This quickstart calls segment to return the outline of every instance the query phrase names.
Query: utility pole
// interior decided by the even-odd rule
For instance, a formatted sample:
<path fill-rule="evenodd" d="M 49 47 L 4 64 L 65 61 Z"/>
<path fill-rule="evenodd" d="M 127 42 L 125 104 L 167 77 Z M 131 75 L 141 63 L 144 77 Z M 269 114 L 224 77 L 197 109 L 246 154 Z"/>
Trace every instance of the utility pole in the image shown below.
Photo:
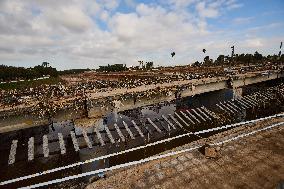
<path fill-rule="evenodd" d="M 281 41 L 280 46 L 280 50 L 278 56 L 279 54 L 279 60 L 281 56 L 282 43 L 283 44 Z"/>
<path fill-rule="evenodd" d="M 233 64 L 234 51 L 234 45 L 233 47 L 232 45 L 231 50 L 232 48 L 231 59 L 229 67 L 231 70 L 232 62 Z"/>
<path fill-rule="evenodd" d="M 283 44 L 281 41 L 280 46 L 280 50 L 278 56 L 279 61 L 281 65 L 281 70 L 282 68 L 282 62 L 280 62 L 281 56 L 282 43 Z M 279 64 L 278 63 L 278 65 L 279 65 Z"/>

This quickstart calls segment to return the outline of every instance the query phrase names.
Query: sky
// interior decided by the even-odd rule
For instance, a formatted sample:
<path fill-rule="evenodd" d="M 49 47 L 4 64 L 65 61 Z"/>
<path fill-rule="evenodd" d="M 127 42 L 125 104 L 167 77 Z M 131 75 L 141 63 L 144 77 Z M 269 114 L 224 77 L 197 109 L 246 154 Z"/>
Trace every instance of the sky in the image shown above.
<path fill-rule="evenodd" d="M 284 40 L 284 0 L 278 0 L 158 0 L 154 1 L 146 0 L 0 0 L 0 64 L 25 67 L 32 67 L 46 61 L 52 66 L 60 70 L 76 68 L 97 68 L 101 65 L 114 64 L 125 64 L 129 66 L 137 66 L 139 60 L 148 61 L 153 61 L 155 66 L 184 65 L 203 60 L 204 56 L 207 55 L 214 59 L 220 54 L 227 55 L 231 53 L 231 46 L 235 45 L 235 53 L 253 53 L 257 51 L 265 55 L 272 54 L 278 54 L 280 42 Z M 203 47 L 207 50 L 205 55 L 202 51 Z M 173 50 L 177 55 L 171 57 Z"/>

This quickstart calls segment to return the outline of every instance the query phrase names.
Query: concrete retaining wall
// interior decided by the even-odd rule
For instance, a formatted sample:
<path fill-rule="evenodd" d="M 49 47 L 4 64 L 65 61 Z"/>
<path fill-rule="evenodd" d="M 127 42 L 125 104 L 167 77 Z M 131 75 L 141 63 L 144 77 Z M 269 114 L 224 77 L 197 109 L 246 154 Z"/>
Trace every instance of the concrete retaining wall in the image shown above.
<path fill-rule="evenodd" d="M 241 91 L 237 89 L 243 86 L 267 81 L 276 79 L 284 76 L 284 74 L 272 73 L 268 75 L 255 75 L 237 78 L 232 80 L 223 78 L 222 79 L 214 78 L 207 80 L 199 80 L 185 86 L 174 86 L 171 88 L 169 88 L 167 92 L 158 93 L 154 93 L 146 97 L 138 98 L 130 96 L 126 99 L 122 99 L 118 96 L 107 97 L 104 99 L 97 99 L 89 100 L 88 105 L 88 110 L 79 110 L 75 111 L 71 109 L 63 110 L 57 112 L 55 116 L 50 119 L 46 118 L 38 118 L 34 116 L 30 115 L 15 115 L 7 117 L 0 117 L 0 133 L 24 128 L 46 124 L 50 121 L 55 121 L 53 122 L 68 120 L 75 120 L 80 121 L 82 118 L 82 124 L 90 119 L 96 119 L 103 116 L 112 111 L 116 111 L 117 112 L 127 110 L 144 106 L 158 103 L 166 101 L 174 100 L 176 96 L 181 97 L 186 97 L 195 95 L 219 90 L 228 88 L 230 81 L 236 95 L 240 95 Z M 116 98 L 121 100 L 116 100 L 118 105 L 114 107 L 113 103 Z"/>

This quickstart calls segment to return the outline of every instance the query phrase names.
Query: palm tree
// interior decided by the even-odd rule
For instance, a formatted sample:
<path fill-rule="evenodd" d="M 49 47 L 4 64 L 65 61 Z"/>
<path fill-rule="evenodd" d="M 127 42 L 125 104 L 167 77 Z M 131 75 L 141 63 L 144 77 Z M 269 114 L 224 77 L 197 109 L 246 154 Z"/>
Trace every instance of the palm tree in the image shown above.
<path fill-rule="evenodd" d="M 42 65 L 44 67 L 46 67 L 50 64 L 47 62 L 43 62 Z"/>
<path fill-rule="evenodd" d="M 139 67 L 143 68 L 144 66 L 144 61 L 140 61 L 142 60 L 138 61 L 139 63 Z"/>

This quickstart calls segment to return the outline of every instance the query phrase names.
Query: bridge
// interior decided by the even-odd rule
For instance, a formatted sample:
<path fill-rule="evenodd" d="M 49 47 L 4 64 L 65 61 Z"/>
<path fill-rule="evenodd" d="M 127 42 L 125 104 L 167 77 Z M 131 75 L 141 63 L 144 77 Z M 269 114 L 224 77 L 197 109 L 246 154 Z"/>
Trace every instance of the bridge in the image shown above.
<path fill-rule="evenodd" d="M 6 185 L 25 180 L 30 184 L 30 179 L 44 175 L 57 172 L 93 161 L 103 159 L 107 157 L 110 158 L 129 153 L 134 151 L 138 153 L 139 150 L 143 150 L 147 148 L 155 147 L 155 152 L 159 153 L 159 145 L 167 145 L 174 140 L 183 139 L 184 143 L 189 141 L 186 139 L 195 140 L 202 138 L 206 138 L 211 135 L 243 125 L 244 123 L 235 123 L 239 116 L 246 112 L 250 115 L 255 111 L 262 111 L 269 108 L 276 109 L 276 104 L 282 104 L 284 97 L 284 89 L 283 85 L 271 87 L 264 91 L 257 92 L 234 99 L 219 102 L 213 107 L 205 107 L 203 106 L 192 109 L 182 110 L 177 110 L 171 114 L 163 115 L 155 119 L 145 118 L 145 124 L 141 124 L 142 121 L 130 120 L 123 119 L 112 125 L 105 126 L 103 130 L 94 127 L 92 131 L 81 129 L 75 133 L 72 129 L 65 137 L 62 132 L 57 132 L 55 136 L 48 135 L 43 133 L 40 139 L 36 136 L 31 136 L 24 145 L 21 141 L 14 138 L 9 145 L 9 153 L 3 154 L 2 159 L 8 160 L 1 163 L 5 170 L 9 172 L 16 173 L 18 164 L 25 161 L 29 163 L 37 163 L 36 159 L 47 160 L 56 154 L 64 158 L 69 155 L 75 152 L 85 153 L 84 150 L 90 151 L 95 157 L 91 160 L 87 160 L 84 162 L 74 163 L 70 165 L 61 167 L 38 173 L 20 177 L 13 179 L 8 176 L 0 184 L 1 185 Z M 113 153 L 106 152 L 100 156 L 101 149 L 113 148 L 118 148 L 118 152 L 114 151 Z M 283 114 L 276 115 L 258 119 L 259 120 L 267 120 L 271 118 L 283 117 Z M 130 144 L 140 139 L 146 141 L 146 145 L 136 143 L 136 147 Z M 27 154 L 25 159 L 20 159 L 18 153 Z M 254 120 L 244 122 L 247 124 L 256 122 Z M 56 145 L 57 150 L 53 151 Z M 31 182 L 38 182 L 36 179 Z M 160 140 L 157 136 L 161 136 Z"/>
<path fill-rule="evenodd" d="M 96 93 L 91 91 L 87 92 L 85 97 L 79 98 L 71 98 L 58 101 L 55 99 L 50 99 L 49 102 L 52 106 L 48 108 L 57 110 L 51 114 L 43 116 L 38 116 L 37 112 L 46 111 L 35 107 L 38 103 L 36 100 L 31 106 L 21 106 L 10 108 L 0 109 L 0 133 L 42 125 L 46 125 L 52 122 L 59 122 L 69 120 L 74 120 L 77 125 L 92 125 L 98 119 L 110 112 L 116 112 L 138 108 L 144 106 L 172 100 L 176 99 L 224 89 L 230 89 L 234 92 L 235 96 L 242 96 L 242 87 L 249 85 L 278 79 L 284 76 L 283 72 L 273 71 L 264 73 L 257 72 L 225 77 L 221 77 L 198 79 L 190 80 L 174 81 L 167 83 L 153 85 L 141 86 L 129 89 L 114 89 L 103 92 Z"/>

